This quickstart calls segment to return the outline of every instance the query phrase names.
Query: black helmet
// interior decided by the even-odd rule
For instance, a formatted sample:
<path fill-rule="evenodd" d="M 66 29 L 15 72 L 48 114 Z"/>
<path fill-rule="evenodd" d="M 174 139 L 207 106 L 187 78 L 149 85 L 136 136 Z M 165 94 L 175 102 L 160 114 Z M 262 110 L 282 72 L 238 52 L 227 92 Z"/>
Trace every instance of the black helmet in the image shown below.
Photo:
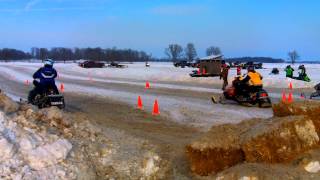
<path fill-rule="evenodd" d="M 250 71 L 254 71 L 254 69 L 255 71 L 254 66 L 248 66 L 247 70 Z"/>

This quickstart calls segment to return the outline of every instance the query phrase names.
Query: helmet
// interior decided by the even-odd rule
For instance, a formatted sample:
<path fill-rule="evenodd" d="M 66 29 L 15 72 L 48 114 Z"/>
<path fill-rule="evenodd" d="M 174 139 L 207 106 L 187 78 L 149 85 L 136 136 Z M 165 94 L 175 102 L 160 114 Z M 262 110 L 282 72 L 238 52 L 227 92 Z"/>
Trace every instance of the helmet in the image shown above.
<path fill-rule="evenodd" d="M 248 66 L 247 70 L 250 71 L 254 71 L 254 66 Z"/>
<path fill-rule="evenodd" d="M 46 65 L 53 66 L 54 62 L 52 59 L 47 59 L 45 60 L 44 61 L 44 65 Z"/>

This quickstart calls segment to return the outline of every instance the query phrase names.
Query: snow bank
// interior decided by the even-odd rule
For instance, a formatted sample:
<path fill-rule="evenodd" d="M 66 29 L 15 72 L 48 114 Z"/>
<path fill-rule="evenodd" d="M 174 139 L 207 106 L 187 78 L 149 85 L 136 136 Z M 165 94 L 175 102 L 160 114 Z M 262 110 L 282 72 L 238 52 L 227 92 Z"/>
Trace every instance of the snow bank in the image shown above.
<path fill-rule="evenodd" d="M 49 179 L 53 175 L 57 177 L 57 179 L 63 179 L 76 178 L 67 173 L 68 169 L 61 164 L 66 160 L 68 154 L 72 148 L 72 144 L 67 140 L 58 136 L 43 132 L 38 132 L 36 129 L 23 125 L 27 123 L 27 119 L 22 116 L 17 116 L 13 117 L 7 116 L 4 112 L 0 112 L 0 151 L 1 155 L 0 160 L 0 172 L 1 176 L 11 179 L 20 179 L 23 177 L 26 179 Z"/>
<path fill-rule="evenodd" d="M 157 154 L 158 147 L 151 145 L 145 140 L 133 137 L 121 131 L 107 128 L 102 129 L 90 122 L 82 116 L 74 115 L 63 112 L 54 107 L 47 109 L 38 110 L 34 107 L 27 104 L 17 104 L 1 92 L 0 100 L 0 179 L 38 179 L 40 180 L 61 179 L 167 179 L 172 172 L 170 163 Z M 10 109 L 9 113 L 4 111 L 13 105 L 17 108 Z"/>

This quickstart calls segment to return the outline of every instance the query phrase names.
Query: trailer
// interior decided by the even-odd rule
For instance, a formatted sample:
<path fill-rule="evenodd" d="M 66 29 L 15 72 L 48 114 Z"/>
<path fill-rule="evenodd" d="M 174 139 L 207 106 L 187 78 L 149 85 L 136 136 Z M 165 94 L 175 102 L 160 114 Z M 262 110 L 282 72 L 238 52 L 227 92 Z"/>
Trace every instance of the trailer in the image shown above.
<path fill-rule="evenodd" d="M 220 76 L 221 71 L 222 59 L 223 56 L 221 55 L 212 55 L 200 59 L 199 62 L 199 69 L 196 71 L 192 71 L 194 72 L 189 75 L 192 77 L 209 77 Z"/>

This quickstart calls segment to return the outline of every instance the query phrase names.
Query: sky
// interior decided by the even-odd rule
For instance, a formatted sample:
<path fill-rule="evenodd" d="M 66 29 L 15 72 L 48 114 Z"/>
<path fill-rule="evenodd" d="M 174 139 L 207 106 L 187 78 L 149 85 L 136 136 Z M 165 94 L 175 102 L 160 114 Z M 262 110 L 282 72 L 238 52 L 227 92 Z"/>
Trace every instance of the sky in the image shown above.
<path fill-rule="evenodd" d="M 263 56 L 288 59 L 286 54 L 292 50 L 296 50 L 303 60 L 320 60 L 320 0 L 314 0 L 0 0 L 0 48 L 9 47 L 29 51 L 31 47 L 76 47 L 129 48 L 146 51 L 156 57 L 165 57 L 164 50 L 170 43 L 176 43 L 185 47 L 188 42 L 195 43 L 199 58 L 205 55 L 205 49 L 210 46 L 219 46 L 226 57 L 255 56 Z"/>

